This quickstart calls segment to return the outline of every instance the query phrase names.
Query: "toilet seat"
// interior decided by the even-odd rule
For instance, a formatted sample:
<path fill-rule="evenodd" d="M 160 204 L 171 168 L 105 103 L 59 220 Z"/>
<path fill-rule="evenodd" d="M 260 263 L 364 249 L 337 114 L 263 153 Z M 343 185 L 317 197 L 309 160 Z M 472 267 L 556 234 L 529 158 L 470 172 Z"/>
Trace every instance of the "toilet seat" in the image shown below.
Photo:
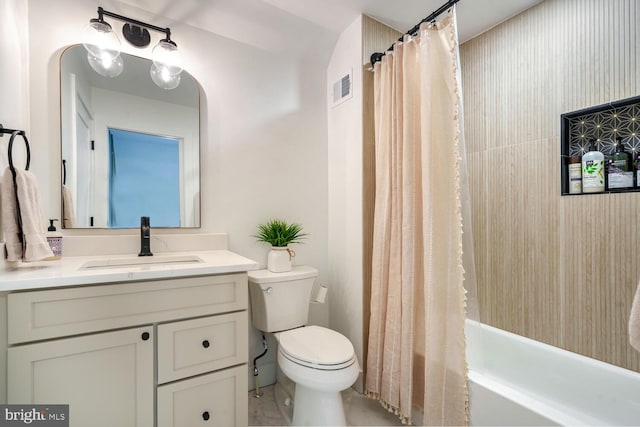
<path fill-rule="evenodd" d="M 356 360 L 353 346 L 349 340 L 338 332 L 318 326 L 309 326 L 286 331 L 278 334 L 279 352 L 290 361 L 299 365 L 315 369 L 330 371 L 345 369 L 352 365 Z"/>

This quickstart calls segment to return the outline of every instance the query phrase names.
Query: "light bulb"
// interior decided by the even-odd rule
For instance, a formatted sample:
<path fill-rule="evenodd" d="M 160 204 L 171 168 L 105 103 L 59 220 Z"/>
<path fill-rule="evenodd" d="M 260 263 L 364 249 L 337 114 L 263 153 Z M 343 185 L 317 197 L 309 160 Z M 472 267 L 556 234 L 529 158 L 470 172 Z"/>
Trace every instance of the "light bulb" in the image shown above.
<path fill-rule="evenodd" d="M 111 27 L 108 23 L 94 19 L 92 19 L 90 23 L 84 28 L 82 36 L 83 44 L 87 51 L 96 57 L 100 57 L 102 53 L 106 51 L 114 58 L 120 55 L 120 41 L 117 35 L 113 32 Z"/>
<path fill-rule="evenodd" d="M 102 76 L 113 78 L 121 74 L 123 70 L 123 61 L 122 56 L 119 55 L 115 57 L 112 56 L 109 51 L 102 51 L 98 57 L 89 52 L 87 54 L 87 59 L 92 69 Z"/>
<path fill-rule="evenodd" d="M 154 64 L 151 67 L 150 71 L 150 75 L 154 83 L 160 88 L 168 90 L 176 88 L 180 84 L 181 78 L 179 74 L 172 75 L 168 67 L 163 66 L 159 67 Z"/>
<path fill-rule="evenodd" d="M 154 65 L 158 68 L 166 68 L 171 75 L 178 75 L 183 71 L 182 60 L 182 56 L 174 42 L 164 39 L 156 45 L 152 51 L 152 57 Z"/>

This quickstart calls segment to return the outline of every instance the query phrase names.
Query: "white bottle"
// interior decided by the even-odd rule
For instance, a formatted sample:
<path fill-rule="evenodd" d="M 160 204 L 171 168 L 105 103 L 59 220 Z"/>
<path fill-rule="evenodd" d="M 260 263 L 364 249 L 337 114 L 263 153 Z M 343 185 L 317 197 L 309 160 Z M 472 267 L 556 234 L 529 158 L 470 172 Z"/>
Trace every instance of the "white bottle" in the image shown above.
<path fill-rule="evenodd" d="M 593 143 L 590 151 L 583 155 L 582 160 L 582 193 L 594 193 L 603 192 L 605 188 L 604 169 L 604 155 L 602 152 L 595 150 L 595 143 Z"/>

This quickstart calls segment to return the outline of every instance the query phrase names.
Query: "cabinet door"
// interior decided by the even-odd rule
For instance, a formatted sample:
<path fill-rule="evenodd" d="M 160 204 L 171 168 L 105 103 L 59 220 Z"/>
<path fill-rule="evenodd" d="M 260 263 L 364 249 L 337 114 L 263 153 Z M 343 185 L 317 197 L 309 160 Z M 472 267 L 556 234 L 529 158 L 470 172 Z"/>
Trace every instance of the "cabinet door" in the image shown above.
<path fill-rule="evenodd" d="M 157 427 L 245 427 L 248 423 L 247 364 L 158 387 L 157 403 L 158 411 Z"/>
<path fill-rule="evenodd" d="M 145 327 L 13 347 L 8 349 L 8 402 L 15 404 L 69 404 L 70 427 L 153 427 L 154 366 L 153 361 L 153 327 Z"/>

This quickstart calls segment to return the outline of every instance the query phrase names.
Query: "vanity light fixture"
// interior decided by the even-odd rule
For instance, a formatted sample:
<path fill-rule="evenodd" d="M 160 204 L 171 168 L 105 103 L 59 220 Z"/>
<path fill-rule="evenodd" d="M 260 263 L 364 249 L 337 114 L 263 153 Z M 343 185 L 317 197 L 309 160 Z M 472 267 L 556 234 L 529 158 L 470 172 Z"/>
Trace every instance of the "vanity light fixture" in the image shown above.
<path fill-rule="evenodd" d="M 97 73 L 106 77 L 115 77 L 121 74 L 123 70 L 123 62 L 120 56 L 120 41 L 117 35 L 113 31 L 111 25 L 104 21 L 102 14 L 98 9 L 99 15 L 98 19 L 91 19 L 89 24 L 84 28 L 82 36 L 84 46 L 87 51 L 87 58 L 90 65 Z"/>
<path fill-rule="evenodd" d="M 123 70 L 123 62 L 120 53 L 120 41 L 118 37 L 113 31 L 111 25 L 104 21 L 104 15 L 125 22 L 122 29 L 123 37 L 132 45 L 142 49 L 150 45 L 151 39 L 149 29 L 166 34 L 164 38 L 159 41 L 152 51 L 153 64 L 150 70 L 150 76 L 156 85 L 164 89 L 175 89 L 181 81 L 180 75 L 182 71 L 182 58 L 175 42 L 171 40 L 171 28 L 163 28 L 110 12 L 98 6 L 98 18 L 91 19 L 88 25 L 83 32 L 83 44 L 87 51 L 87 58 L 90 65 L 96 72 L 106 77 L 115 77 L 121 74 Z"/>

